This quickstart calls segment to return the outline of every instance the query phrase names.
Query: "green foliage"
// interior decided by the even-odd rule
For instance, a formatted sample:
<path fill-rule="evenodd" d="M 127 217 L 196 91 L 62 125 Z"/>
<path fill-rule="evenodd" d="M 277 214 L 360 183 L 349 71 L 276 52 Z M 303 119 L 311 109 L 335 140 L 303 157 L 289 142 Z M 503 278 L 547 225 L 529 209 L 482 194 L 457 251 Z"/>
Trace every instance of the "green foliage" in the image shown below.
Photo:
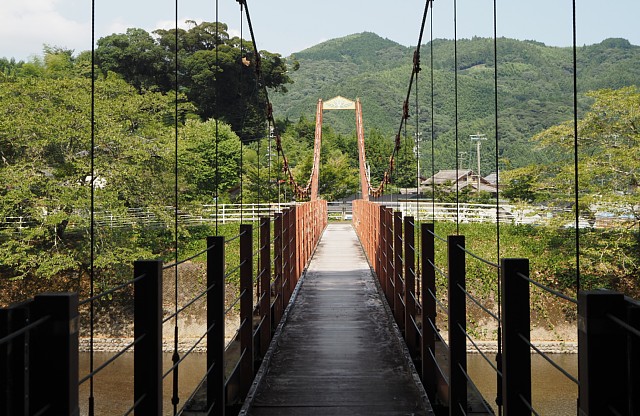
<path fill-rule="evenodd" d="M 556 227 L 502 224 L 500 228 L 500 252 L 501 257 L 530 259 L 530 277 L 543 284 L 574 296 L 576 287 L 575 256 L 575 231 Z M 637 256 L 638 234 L 624 229 L 614 230 L 592 230 L 582 232 L 580 236 L 581 258 L 581 289 L 607 288 L 620 291 L 629 296 L 636 297 L 640 296 L 640 261 Z M 459 232 L 466 237 L 466 248 L 482 258 L 495 262 L 497 257 L 496 228 L 494 224 L 459 224 Z M 496 294 L 497 270 L 487 266 L 474 259 L 469 258 L 467 262 L 467 286 L 475 293 L 484 297 L 492 297 Z M 435 227 L 435 233 L 442 237 L 456 234 L 456 223 L 438 222 Z M 446 243 L 436 243 L 436 264 L 446 269 Z M 438 282 L 440 291 L 446 291 L 446 280 L 441 276 Z"/>
<path fill-rule="evenodd" d="M 237 185 L 240 169 L 240 153 L 241 145 L 240 140 L 227 124 L 218 123 L 218 143 L 216 143 L 216 123 L 213 119 L 203 123 L 189 119 L 180 134 L 181 140 L 179 146 L 179 166 L 184 180 L 181 186 L 181 194 L 186 201 L 212 204 L 217 196 L 216 191 L 220 194 L 225 195 Z"/>
<path fill-rule="evenodd" d="M 259 85 L 256 76 L 256 57 L 251 44 L 236 37 L 229 37 L 226 24 L 188 22 L 192 26 L 187 30 L 177 29 L 178 48 L 177 63 L 179 70 L 177 82 L 180 90 L 196 106 L 197 112 L 203 120 L 216 118 L 229 124 L 245 143 L 262 137 L 266 119 L 266 105 L 261 86 L 278 91 L 287 92 L 286 84 L 291 83 L 287 70 L 286 61 L 280 55 L 260 50 L 262 81 L 265 85 Z M 115 72 L 140 91 L 151 90 L 165 93 L 175 90 L 176 42 L 176 30 L 157 30 L 150 34 L 142 29 L 133 28 L 122 34 L 115 34 L 99 39 L 96 56 L 99 67 L 105 72 Z"/>
<path fill-rule="evenodd" d="M 593 205 L 617 214 L 632 215 L 637 222 L 640 217 L 637 206 L 640 181 L 640 113 L 640 92 L 637 87 L 626 87 L 618 90 L 599 90 L 586 94 L 592 101 L 591 107 L 580 119 L 578 125 L 578 159 L 580 198 L 581 210 L 586 210 Z M 574 165 L 573 161 L 574 133 L 573 121 L 551 127 L 532 138 L 541 149 L 568 155 L 563 161 L 545 165 L 534 165 L 505 173 L 509 186 L 504 195 L 514 197 L 538 194 L 543 196 L 545 201 L 553 201 L 560 205 L 569 206 L 574 205 Z"/>
<path fill-rule="evenodd" d="M 0 274 L 4 277 L 26 279 L 33 278 L 82 277 L 89 269 L 90 248 L 89 241 L 91 180 L 95 183 L 96 242 L 95 273 L 104 282 L 128 277 L 132 261 L 141 258 L 166 257 L 173 251 L 172 212 L 164 207 L 173 206 L 174 140 L 172 114 L 175 109 L 172 97 L 158 93 L 140 93 L 116 76 L 96 79 L 95 114 L 95 178 L 91 177 L 90 80 L 80 76 L 36 78 L 22 76 L 0 84 L 0 154 L 2 161 L 0 172 L 0 218 L 4 227 L 0 230 Z M 179 133 L 180 193 L 181 203 L 213 203 L 215 195 L 215 123 L 188 120 Z M 240 141 L 227 124 L 219 123 L 219 191 L 224 194 L 237 185 Z M 135 221 L 128 226 L 113 225 L 109 218 L 124 218 L 141 208 L 165 225 L 151 227 Z M 180 103 L 178 111 L 187 115 L 193 107 Z M 179 233 L 186 238 L 189 232 L 181 226 Z"/>
<path fill-rule="evenodd" d="M 368 137 L 370 129 L 376 129 L 385 137 L 392 137 L 397 133 L 412 67 L 412 50 L 367 32 L 329 41 L 295 54 L 301 69 L 291 75 L 293 83 L 286 95 L 273 95 L 274 109 L 280 117 L 296 119 L 302 114 L 311 114 L 318 98 L 328 99 L 340 95 L 353 99 L 359 97 L 363 103 L 364 123 Z M 570 48 L 548 47 L 538 42 L 499 38 L 498 43 L 498 88 L 500 155 L 500 170 L 566 160 L 565 154 L 557 149 L 535 149 L 529 143 L 530 137 L 572 117 L 573 97 L 572 57 Z M 421 154 L 421 165 L 426 173 L 455 167 L 456 129 L 454 89 L 454 43 L 450 40 L 437 39 L 421 48 L 421 71 L 419 79 L 419 94 L 420 114 L 416 116 L 414 107 L 415 97 L 410 97 L 409 138 L 414 136 L 417 117 L 424 142 Z M 494 60 L 492 39 L 475 38 L 458 40 L 458 151 L 469 151 L 469 135 L 480 132 L 494 138 Z M 578 62 L 580 91 L 635 85 L 640 77 L 640 48 L 622 39 L 608 39 L 599 44 L 578 48 Z M 354 118 L 327 112 L 325 122 L 341 134 L 353 134 Z M 433 45 L 434 73 L 434 113 L 431 115 L 430 67 Z M 495 162 L 492 157 L 481 160 L 483 173 L 495 172 Z M 483 154 L 495 154 L 495 140 L 483 142 Z M 579 102 L 581 111 L 587 110 L 593 98 L 581 94 Z M 431 117 L 434 121 L 434 155 L 436 166 L 431 166 Z"/>

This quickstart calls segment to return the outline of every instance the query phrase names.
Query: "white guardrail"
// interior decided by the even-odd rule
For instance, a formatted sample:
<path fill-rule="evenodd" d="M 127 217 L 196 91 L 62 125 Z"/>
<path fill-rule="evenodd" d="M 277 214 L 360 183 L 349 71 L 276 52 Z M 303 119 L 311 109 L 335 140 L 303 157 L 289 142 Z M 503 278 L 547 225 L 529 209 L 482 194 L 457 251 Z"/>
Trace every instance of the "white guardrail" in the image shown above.
<path fill-rule="evenodd" d="M 412 216 L 419 221 L 458 221 L 462 223 L 495 223 L 498 217 L 502 223 L 521 224 L 545 224 L 558 213 L 554 210 L 542 207 L 517 207 L 513 205 L 501 204 L 497 212 L 495 204 L 433 203 L 429 201 L 399 200 L 379 202 L 402 212 L 404 216 Z M 218 204 L 216 214 L 216 205 L 212 204 L 190 207 L 189 211 L 178 210 L 178 219 L 180 224 L 188 226 L 203 225 L 218 222 L 222 224 L 237 222 L 254 222 L 265 216 L 270 216 L 297 203 L 289 202 L 286 203 L 256 204 Z M 154 210 L 147 208 L 130 208 L 123 212 L 95 211 L 95 220 L 98 227 L 114 228 L 137 227 L 166 227 L 174 221 L 174 207 L 169 206 Z M 39 226 L 44 222 L 44 217 L 38 220 L 27 216 L 4 217 L 0 222 L 0 230 L 11 230 L 18 233 L 24 229 Z M 349 221 L 352 217 L 352 206 L 350 201 L 328 202 L 328 220 Z M 612 228 L 618 225 L 624 218 L 600 218 L 596 216 L 596 221 L 592 224 L 585 219 L 580 220 L 580 227 Z M 75 213 L 78 220 L 69 224 L 68 228 L 83 228 L 89 226 L 89 211 Z"/>

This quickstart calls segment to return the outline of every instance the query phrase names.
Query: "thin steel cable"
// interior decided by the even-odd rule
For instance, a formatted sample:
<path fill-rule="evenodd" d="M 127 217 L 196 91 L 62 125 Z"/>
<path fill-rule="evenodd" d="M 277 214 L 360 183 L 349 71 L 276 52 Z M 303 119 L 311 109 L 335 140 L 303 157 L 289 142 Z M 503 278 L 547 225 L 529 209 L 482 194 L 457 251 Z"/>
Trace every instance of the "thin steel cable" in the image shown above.
<path fill-rule="evenodd" d="M 460 206 L 459 196 L 460 192 L 459 191 L 459 140 L 458 97 L 458 62 L 457 39 L 457 0 L 454 0 L 453 4 L 454 9 L 454 13 L 453 17 L 454 21 L 454 96 L 455 118 L 455 147 L 456 169 L 456 234 L 460 235 L 459 226 L 460 222 L 459 215 Z"/>
<path fill-rule="evenodd" d="M 459 327 L 466 337 L 472 344 L 476 350 L 481 356 L 490 366 L 496 373 L 496 374 L 501 375 L 501 371 L 496 367 L 486 355 L 477 344 L 464 328 L 459 324 L 458 325 Z"/>
<path fill-rule="evenodd" d="M 175 0 L 175 34 L 174 61 L 175 59 L 174 74 L 175 89 L 174 96 L 174 132 L 175 136 L 174 157 L 174 198 L 175 210 L 174 214 L 175 254 L 174 285 L 174 350 L 172 356 L 172 360 L 175 368 L 173 372 L 173 392 L 171 402 L 173 406 L 173 414 L 177 416 L 179 399 L 178 387 L 179 379 L 179 370 L 176 363 L 180 361 L 180 356 L 178 350 L 178 340 L 179 332 L 178 325 L 179 321 L 178 306 L 179 242 L 178 233 L 179 225 L 178 210 L 179 212 L 178 178 L 179 171 L 178 160 L 179 132 L 179 123 L 178 118 L 179 114 L 178 101 L 179 96 L 178 92 L 179 88 L 178 69 L 179 64 L 178 41 L 179 43 L 178 26 L 179 0 Z"/>
<path fill-rule="evenodd" d="M 429 235 L 430 234 L 440 241 L 444 243 L 447 243 L 447 239 L 442 237 L 435 233 L 429 230 L 428 231 Z"/>
<path fill-rule="evenodd" d="M 5 344 L 18 337 L 32 330 L 41 325 L 50 319 L 51 319 L 51 315 L 47 315 L 23 327 L 0 339 L 0 345 Z"/>
<path fill-rule="evenodd" d="M 532 284 L 547 292 L 577 305 L 579 301 L 566 295 L 556 290 L 550 288 L 538 282 L 519 272 L 516 275 L 526 280 Z"/>
<path fill-rule="evenodd" d="M 420 67 L 419 55 L 416 57 L 417 61 L 416 79 L 415 100 L 416 124 L 416 134 L 415 138 L 416 154 L 416 212 L 415 221 L 419 223 L 419 210 L 420 188 L 419 155 L 420 155 L 420 126 L 419 121 L 420 117 L 419 96 L 419 81 L 418 74 L 421 68 Z M 417 241 L 420 241 L 418 231 L 419 233 L 419 226 L 417 232 L 416 230 Z"/>
<path fill-rule="evenodd" d="M 500 201 L 499 197 L 500 191 L 499 148 L 499 115 L 498 84 L 498 62 L 497 27 L 497 0 L 493 0 L 493 31 L 494 67 L 494 103 L 495 117 L 494 121 L 495 135 L 495 160 L 496 182 L 496 261 L 499 265 L 501 256 L 500 231 Z M 496 403 L 498 407 L 498 416 L 502 415 L 502 371 L 502 321 L 501 317 L 502 301 L 501 296 L 502 292 L 501 287 L 501 271 L 499 267 L 496 272 L 497 280 L 497 315 L 498 319 L 497 336 L 497 347 L 496 362 L 498 371 L 497 374 Z"/>
<path fill-rule="evenodd" d="M 574 140 L 574 167 L 575 219 L 575 241 L 576 263 L 576 295 L 581 288 L 580 279 L 580 239 L 579 216 L 580 212 L 579 207 L 579 163 L 578 124 L 578 102 L 577 71 L 577 31 L 576 8 L 576 1 L 573 0 L 573 44 L 572 48 L 573 52 L 573 118 Z"/>
<path fill-rule="evenodd" d="M 628 331 L 630 335 L 633 335 L 639 338 L 640 338 L 640 330 L 637 330 L 639 329 L 633 327 L 622 320 L 615 316 L 610 314 L 606 314 L 605 316 L 625 330 Z"/>
<path fill-rule="evenodd" d="M 486 313 L 494 319 L 494 320 L 499 321 L 499 319 L 497 315 L 491 311 L 485 306 L 481 304 L 482 303 L 471 294 L 462 286 L 458 283 L 457 285 L 460 290 L 473 302 L 479 307 Z"/>
<path fill-rule="evenodd" d="M 91 159 L 91 171 L 90 218 L 90 298 L 93 299 L 95 295 L 94 290 L 95 266 L 95 190 L 94 186 L 95 170 L 95 97 L 96 90 L 95 81 L 95 67 L 96 63 L 95 56 L 95 25 L 96 21 L 95 14 L 95 0 L 92 0 L 91 13 L 91 89 L 91 147 L 90 151 Z M 94 367 L 94 301 L 91 299 L 89 308 L 90 310 L 90 336 L 89 359 L 89 371 L 93 373 Z M 95 411 L 94 384 L 93 379 L 91 379 L 89 389 L 89 407 L 88 412 L 89 416 L 93 416 Z"/>
<path fill-rule="evenodd" d="M 45 414 L 49 411 L 52 406 L 52 404 L 50 403 L 46 405 L 38 411 L 34 413 L 33 412 L 33 416 L 41 416 Z"/>
<path fill-rule="evenodd" d="M 535 416 L 539 416 L 539 415 L 533 407 L 532 404 L 527 401 L 522 394 L 520 394 L 518 395 L 520 399 Z"/>
<path fill-rule="evenodd" d="M 88 303 L 92 303 L 93 301 L 98 300 L 118 291 L 137 282 L 142 278 L 146 277 L 146 274 L 142 274 L 127 282 L 125 282 L 119 285 L 105 291 L 99 294 L 92 297 L 79 302 L 78 307 L 82 306 Z"/>
<path fill-rule="evenodd" d="M 433 267 L 436 272 L 446 279 L 448 278 L 448 277 L 445 271 L 440 268 L 430 259 L 428 261 L 431 266 Z"/>
<path fill-rule="evenodd" d="M 208 293 L 209 293 L 212 288 L 215 287 L 215 282 L 198 295 L 192 299 L 171 315 L 164 318 L 162 322 L 163 324 L 167 322 L 172 319 L 176 315 L 182 312 L 206 295 Z"/>
<path fill-rule="evenodd" d="M 189 349 L 178 361 L 174 362 L 172 367 L 167 370 L 162 376 L 163 380 L 173 371 L 178 369 L 179 365 L 188 357 L 203 340 L 211 331 L 216 325 L 215 321 L 214 323 L 209 326 L 205 332 Z"/>
<path fill-rule="evenodd" d="M 244 5 L 244 0 L 239 1 L 240 7 L 240 55 L 241 59 L 240 66 L 240 81 L 239 86 L 240 94 L 242 97 L 243 79 L 243 64 L 242 60 L 244 57 L 243 32 L 244 21 L 243 17 Z M 243 182 L 244 170 L 244 143 L 241 137 L 240 156 L 240 214 L 240 223 L 243 224 L 243 212 L 244 214 L 243 205 L 243 190 L 244 186 Z M 243 125 L 244 128 L 244 122 Z"/>
<path fill-rule="evenodd" d="M 435 126 L 434 113 L 435 107 L 434 102 L 435 98 L 434 71 L 433 39 L 433 17 L 434 13 L 432 8 L 430 23 L 430 70 L 431 92 L 431 151 L 432 195 L 432 222 L 435 223 L 435 182 L 434 178 L 435 174 L 435 148 L 434 144 L 435 140 Z"/>
<path fill-rule="evenodd" d="M 192 391 L 191 395 L 189 396 L 185 402 L 186 403 L 188 403 L 192 401 L 197 393 L 201 391 L 200 390 L 206 381 L 207 381 L 208 377 L 213 370 L 217 363 L 215 361 L 211 366 L 207 368 L 207 370 L 198 384 Z M 206 413 L 207 415 L 212 414 L 210 408 Z"/>
<path fill-rule="evenodd" d="M 558 364 L 550 358 L 547 354 L 542 351 L 527 339 L 520 333 L 518 333 L 519 338 L 522 340 L 541 356 L 544 359 L 567 378 L 571 381 L 578 386 L 580 386 L 579 380 L 574 377 L 570 374 Z"/>
<path fill-rule="evenodd" d="M 611 405 L 608 405 L 608 410 L 615 416 L 623 416 L 621 412 L 620 412 Z"/>
<path fill-rule="evenodd" d="M 244 260 L 244 261 L 226 273 L 224 277 L 225 280 L 240 270 L 240 269 L 246 262 L 246 260 Z"/>
<path fill-rule="evenodd" d="M 134 412 L 137 407 L 146 397 L 146 393 L 140 397 L 124 415 L 125 416 L 127 416 Z"/>
<path fill-rule="evenodd" d="M 93 380 L 93 378 L 105 368 L 115 361 L 144 338 L 145 335 L 143 334 L 118 352 L 113 356 L 107 360 L 101 365 L 96 369 L 92 371 L 78 382 L 78 386 L 80 386 L 88 380 Z"/>
<path fill-rule="evenodd" d="M 219 125 L 218 102 L 218 98 L 219 94 L 217 92 L 219 90 L 218 86 L 219 72 L 219 41 L 220 37 L 219 24 L 219 0 L 216 0 L 215 5 L 216 33 L 215 31 L 215 58 L 216 64 L 215 89 L 216 93 L 214 101 L 215 127 L 215 205 L 216 209 L 215 224 L 215 232 L 218 236 L 218 224 L 219 202 L 219 183 L 220 179 L 219 170 Z"/>
<path fill-rule="evenodd" d="M 225 310 L 224 315 L 227 315 L 240 300 L 241 302 L 242 297 L 246 294 L 246 289 L 242 291 L 229 307 Z"/>
<path fill-rule="evenodd" d="M 457 245 L 457 249 L 458 248 L 467 254 L 479 261 L 498 270 L 502 267 L 498 264 L 485 259 L 466 248 L 460 245 Z"/>
<path fill-rule="evenodd" d="M 482 397 L 482 393 L 480 392 L 468 373 L 467 369 L 463 368 L 464 367 L 460 364 L 457 365 L 468 382 L 468 384 L 475 392 L 479 397 Z M 488 404 L 485 400 L 481 400 L 481 402 L 488 415 L 493 413 Z M 460 403 L 458 403 L 461 410 L 466 416 L 466 409 L 464 409 Z"/>
<path fill-rule="evenodd" d="M 214 244 L 199 252 L 194 254 L 193 255 L 189 257 L 179 261 L 180 262 L 170 264 L 163 267 L 162 270 L 166 270 L 177 266 L 183 264 L 196 258 L 206 253 L 212 249 L 216 245 Z"/>
<path fill-rule="evenodd" d="M 236 240 L 240 238 L 244 233 L 242 233 L 226 240 L 225 241 L 225 245 L 227 245 Z"/>

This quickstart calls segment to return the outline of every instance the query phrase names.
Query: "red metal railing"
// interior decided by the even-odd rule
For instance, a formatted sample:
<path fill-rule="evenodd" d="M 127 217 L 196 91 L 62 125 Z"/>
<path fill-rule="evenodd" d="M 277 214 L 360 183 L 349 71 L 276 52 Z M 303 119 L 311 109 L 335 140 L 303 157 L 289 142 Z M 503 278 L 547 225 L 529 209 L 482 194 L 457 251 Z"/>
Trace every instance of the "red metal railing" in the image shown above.
<path fill-rule="evenodd" d="M 471 343 L 495 371 L 497 376 L 496 403 L 502 406 L 505 415 L 535 414 L 531 400 L 531 353 L 532 349 L 580 388 L 578 405 L 581 414 L 635 414 L 640 407 L 638 391 L 638 352 L 640 348 L 640 302 L 611 291 L 580 291 L 576 300 L 532 280 L 529 276 L 529 259 L 501 258 L 499 264 L 481 258 L 466 248 L 464 235 L 452 235 L 445 238 L 435 234 L 433 223 L 421 223 L 420 228 L 420 273 L 415 270 L 416 251 L 414 234 L 416 225 L 412 216 L 402 218 L 399 213 L 373 202 L 358 200 L 353 202 L 353 224 L 377 277 L 398 326 L 403 334 L 410 354 L 418 370 L 430 401 L 447 406 L 453 415 L 465 414 L 468 396 L 476 394 L 467 371 L 467 340 Z M 578 358 L 581 372 L 576 379 L 535 346 L 530 339 L 530 284 L 578 306 L 579 321 Z M 467 259 L 481 262 L 499 271 L 502 306 L 498 313 L 483 304 L 466 288 L 466 281 L 473 276 L 467 275 L 466 264 Z M 466 321 L 469 299 L 492 319 L 501 323 L 497 339 L 500 348 L 494 363 L 480 350 L 467 331 Z M 605 360 L 593 359 L 588 352 L 598 349 L 619 351 L 615 358 Z M 445 305 L 436 293 L 436 273 L 447 279 Z M 447 255 L 446 265 L 436 266 L 435 244 L 443 245 Z M 448 339 L 442 337 L 436 324 L 437 310 L 446 320 Z M 601 325 L 607 319 L 607 331 Z M 486 404 L 487 413 L 493 412 Z"/>

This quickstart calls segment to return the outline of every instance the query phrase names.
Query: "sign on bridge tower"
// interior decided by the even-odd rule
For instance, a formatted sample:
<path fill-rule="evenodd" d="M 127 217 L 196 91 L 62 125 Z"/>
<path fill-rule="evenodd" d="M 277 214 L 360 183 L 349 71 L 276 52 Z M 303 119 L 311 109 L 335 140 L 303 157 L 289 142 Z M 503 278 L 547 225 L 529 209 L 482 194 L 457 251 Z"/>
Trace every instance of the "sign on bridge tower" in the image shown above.
<path fill-rule="evenodd" d="M 317 170 L 319 165 L 320 147 L 322 120 L 322 114 L 323 110 L 355 110 L 356 118 L 356 129 L 358 144 L 360 179 L 361 184 L 362 200 L 369 200 L 369 186 L 366 173 L 365 156 L 364 133 L 362 114 L 362 108 L 359 98 L 355 102 L 341 96 L 338 96 L 323 103 L 319 100 L 316 118 L 316 144 L 314 148 L 314 169 L 314 175 L 312 179 L 311 200 L 317 199 L 318 183 L 318 174 Z M 317 159 L 319 164 L 315 164 Z"/>

